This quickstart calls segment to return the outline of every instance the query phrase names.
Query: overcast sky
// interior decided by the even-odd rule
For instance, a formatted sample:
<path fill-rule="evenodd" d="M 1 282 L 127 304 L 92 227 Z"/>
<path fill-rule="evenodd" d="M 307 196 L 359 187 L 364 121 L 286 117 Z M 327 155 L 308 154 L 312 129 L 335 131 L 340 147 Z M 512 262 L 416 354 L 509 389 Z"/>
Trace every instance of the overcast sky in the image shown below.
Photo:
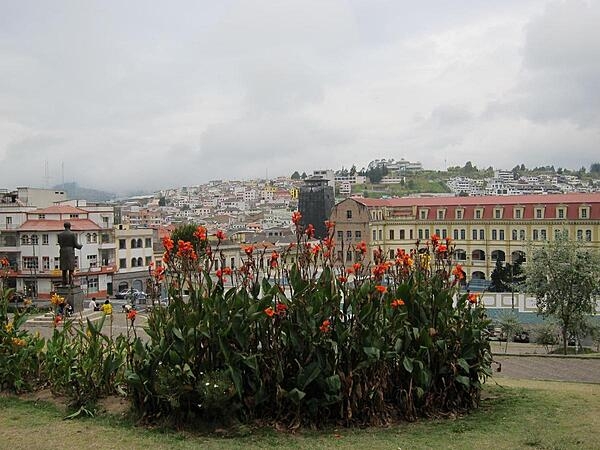
<path fill-rule="evenodd" d="M 600 160 L 600 0 L 545 1 L 541 0 L 421 0 L 177 1 L 53 1 L 0 0 L 0 189 L 20 186 L 47 187 L 64 181 L 114 192 L 198 184 L 214 179 L 247 179 L 320 169 L 361 166 L 376 158 L 420 160 L 425 168 L 440 169 L 470 161 L 480 167 L 511 168 L 522 162 L 529 167 L 545 165 L 578 169 Z"/>

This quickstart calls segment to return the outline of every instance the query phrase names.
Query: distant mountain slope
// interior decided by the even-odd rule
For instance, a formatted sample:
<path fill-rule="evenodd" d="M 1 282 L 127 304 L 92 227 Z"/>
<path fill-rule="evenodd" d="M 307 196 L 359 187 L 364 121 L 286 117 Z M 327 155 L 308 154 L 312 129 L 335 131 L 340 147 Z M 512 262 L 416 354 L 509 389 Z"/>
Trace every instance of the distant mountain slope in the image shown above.
<path fill-rule="evenodd" d="M 58 189 L 63 190 L 66 192 L 69 199 L 86 200 L 92 202 L 103 202 L 111 200 L 115 198 L 115 194 L 113 193 L 97 190 L 88 188 L 80 187 L 77 183 L 73 182 L 54 186 L 53 189 Z"/>

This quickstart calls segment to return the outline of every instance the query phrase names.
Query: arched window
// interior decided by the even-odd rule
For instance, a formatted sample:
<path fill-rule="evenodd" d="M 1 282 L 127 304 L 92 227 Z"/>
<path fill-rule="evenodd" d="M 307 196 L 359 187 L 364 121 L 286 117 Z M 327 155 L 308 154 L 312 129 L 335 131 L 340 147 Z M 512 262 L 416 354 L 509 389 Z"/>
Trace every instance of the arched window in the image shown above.
<path fill-rule="evenodd" d="M 486 257 L 485 253 L 483 250 L 477 249 L 472 252 L 471 259 L 474 261 L 485 261 Z"/>
<path fill-rule="evenodd" d="M 505 261 L 506 257 L 505 256 L 505 252 L 501 250 L 494 250 L 493 252 L 492 250 L 491 257 L 492 261 Z"/>
<path fill-rule="evenodd" d="M 27 235 L 22 235 L 21 238 L 21 245 L 28 245 L 29 243 L 29 236 Z"/>
<path fill-rule="evenodd" d="M 465 250 L 461 249 L 455 249 L 454 252 L 454 259 L 458 261 L 466 261 L 466 259 L 467 255 Z"/>
<path fill-rule="evenodd" d="M 37 245 L 39 244 L 39 240 L 38 235 L 35 235 L 35 234 L 31 236 L 31 244 L 33 245 Z"/>
<path fill-rule="evenodd" d="M 136 247 L 138 248 L 142 248 L 143 246 L 142 239 L 140 238 L 138 238 L 136 242 Z"/>
<path fill-rule="evenodd" d="M 139 267 L 143 266 L 143 261 L 142 257 L 138 257 L 137 260 L 137 266 Z"/>
<path fill-rule="evenodd" d="M 92 243 L 97 243 L 98 241 L 98 237 L 97 233 L 93 233 L 92 236 Z"/>
<path fill-rule="evenodd" d="M 137 259 L 135 258 L 131 258 L 131 267 L 137 267 Z"/>
<path fill-rule="evenodd" d="M 131 239 L 131 248 L 136 248 L 136 243 L 137 243 L 136 239 Z"/>
<path fill-rule="evenodd" d="M 86 236 L 86 241 L 87 243 L 91 243 L 92 242 L 91 239 L 91 233 L 87 233 Z"/>
<path fill-rule="evenodd" d="M 511 256 L 513 264 L 517 264 L 526 262 L 526 256 L 525 252 L 520 250 L 517 250 L 512 252 Z"/>
<path fill-rule="evenodd" d="M 475 280 L 485 280 L 485 275 L 483 272 L 479 271 L 476 271 L 472 273 L 472 279 Z"/>

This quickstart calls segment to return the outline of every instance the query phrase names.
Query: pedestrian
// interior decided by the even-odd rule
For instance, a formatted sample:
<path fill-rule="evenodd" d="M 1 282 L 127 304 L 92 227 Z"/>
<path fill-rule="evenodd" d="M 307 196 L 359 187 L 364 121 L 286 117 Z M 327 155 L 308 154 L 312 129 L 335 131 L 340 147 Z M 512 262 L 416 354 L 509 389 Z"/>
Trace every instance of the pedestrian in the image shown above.
<path fill-rule="evenodd" d="M 104 312 L 105 315 L 112 315 L 112 305 L 109 300 L 110 299 L 106 299 L 104 303 L 101 308 L 102 312 Z"/>
<path fill-rule="evenodd" d="M 96 298 L 94 297 L 93 296 L 88 306 L 90 310 L 95 311 L 99 311 L 99 308 L 96 302 Z"/>

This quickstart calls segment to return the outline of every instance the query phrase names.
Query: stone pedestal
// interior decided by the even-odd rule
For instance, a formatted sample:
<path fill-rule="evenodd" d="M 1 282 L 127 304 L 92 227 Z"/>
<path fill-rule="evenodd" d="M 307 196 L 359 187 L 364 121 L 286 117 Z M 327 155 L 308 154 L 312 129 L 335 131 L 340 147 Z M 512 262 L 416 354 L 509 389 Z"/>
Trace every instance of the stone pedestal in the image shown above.
<path fill-rule="evenodd" d="M 78 313 L 84 311 L 84 293 L 80 286 L 60 286 L 56 289 L 57 294 L 65 298 L 66 302 L 72 306 L 74 313 Z"/>

